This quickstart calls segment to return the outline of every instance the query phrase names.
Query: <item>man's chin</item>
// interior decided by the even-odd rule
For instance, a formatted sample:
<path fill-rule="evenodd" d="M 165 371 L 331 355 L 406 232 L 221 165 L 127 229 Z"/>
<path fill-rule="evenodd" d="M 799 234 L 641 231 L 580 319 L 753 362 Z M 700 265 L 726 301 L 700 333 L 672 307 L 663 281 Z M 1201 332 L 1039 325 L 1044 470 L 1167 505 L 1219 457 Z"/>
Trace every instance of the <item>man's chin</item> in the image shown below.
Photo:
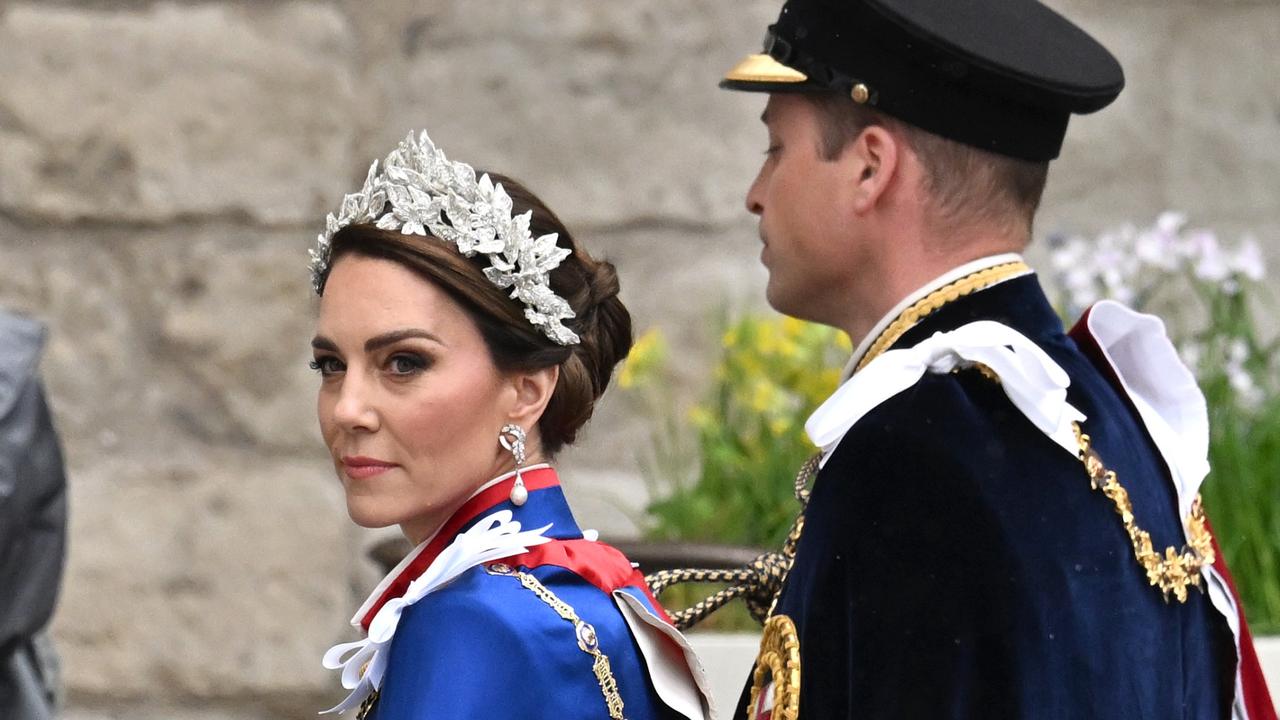
<path fill-rule="evenodd" d="M 804 319 L 793 293 L 788 293 L 782 285 L 775 280 L 775 276 L 772 273 L 766 286 L 766 301 L 773 310 L 788 316 Z"/>
<path fill-rule="evenodd" d="M 783 287 L 773 282 L 772 275 L 766 289 L 766 300 L 770 307 L 779 313 L 802 321 L 823 324 L 832 325 L 829 319 L 825 320 L 816 313 L 813 306 L 805 303 L 803 298 L 795 293 L 787 293 Z"/>

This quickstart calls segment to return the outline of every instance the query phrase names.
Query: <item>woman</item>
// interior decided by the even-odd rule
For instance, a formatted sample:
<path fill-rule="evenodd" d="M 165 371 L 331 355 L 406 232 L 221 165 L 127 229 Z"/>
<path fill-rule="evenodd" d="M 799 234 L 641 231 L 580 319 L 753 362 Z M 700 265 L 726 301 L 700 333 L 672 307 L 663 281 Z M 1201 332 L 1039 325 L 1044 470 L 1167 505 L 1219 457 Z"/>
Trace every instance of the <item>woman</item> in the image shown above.
<path fill-rule="evenodd" d="M 405 139 L 380 167 L 374 162 L 362 191 L 347 196 L 311 253 L 314 288 L 321 297 L 313 366 L 321 375 L 317 414 L 353 519 L 362 527 L 398 526 L 418 546 L 373 592 L 352 620 L 367 637 L 331 648 L 324 661 L 352 692 L 334 711 L 360 707 L 360 717 L 394 720 L 413 718 L 702 718 L 710 712 L 696 660 L 625 556 L 579 531 L 548 461 L 576 436 L 631 343 L 631 326 L 611 264 L 595 260 L 575 244 L 556 216 L 528 191 L 506 178 L 479 177 L 468 165 L 448 161 L 425 134 Z"/>

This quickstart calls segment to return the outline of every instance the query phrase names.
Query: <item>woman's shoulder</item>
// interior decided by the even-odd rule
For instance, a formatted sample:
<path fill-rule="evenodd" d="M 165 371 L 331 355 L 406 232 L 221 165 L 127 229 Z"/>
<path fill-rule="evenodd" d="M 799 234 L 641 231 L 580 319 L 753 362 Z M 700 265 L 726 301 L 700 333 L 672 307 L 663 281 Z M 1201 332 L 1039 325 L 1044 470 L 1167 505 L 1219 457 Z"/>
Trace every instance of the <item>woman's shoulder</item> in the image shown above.
<path fill-rule="evenodd" d="M 521 635 L 527 626 L 532 610 L 537 608 L 537 599 L 515 579 L 498 576 L 485 564 L 465 571 L 447 585 L 421 598 L 418 602 L 404 610 L 397 632 L 397 639 L 402 636 L 422 636 L 413 643 L 418 646 L 447 642 L 452 635 L 464 635 L 474 641 L 478 632 L 489 633 L 495 638 L 508 642 Z"/>
<path fill-rule="evenodd" d="M 628 716 L 647 717 L 656 705 L 630 631 L 612 596 L 573 571 L 559 565 L 518 565 L 500 562 L 474 567 L 404 611 L 394 642 L 379 718 L 405 718 L 394 708 L 409 709 L 428 697 L 436 707 L 445 706 L 463 716 L 481 716 L 498 709 L 489 705 L 505 692 L 518 694 L 521 706 L 563 711 L 560 717 L 580 717 L 584 708 L 604 708 L 608 705 L 601 692 L 612 693 L 629 708 Z M 597 656 L 606 657 L 614 681 L 608 691 L 591 669 Z M 498 714 L 514 712 L 508 705 Z"/>
<path fill-rule="evenodd" d="M 446 586 L 426 596 L 405 610 L 397 635 L 420 635 L 422 643 L 438 644 L 448 642 L 453 635 L 464 635 L 467 642 L 474 642 L 478 633 L 485 633 L 489 639 L 507 645 L 545 639 L 547 629 L 565 626 L 572 628 L 575 619 L 591 623 L 618 624 L 622 622 L 610 590 L 571 568 L 558 564 L 519 565 L 507 562 L 495 562 L 471 568 Z"/>

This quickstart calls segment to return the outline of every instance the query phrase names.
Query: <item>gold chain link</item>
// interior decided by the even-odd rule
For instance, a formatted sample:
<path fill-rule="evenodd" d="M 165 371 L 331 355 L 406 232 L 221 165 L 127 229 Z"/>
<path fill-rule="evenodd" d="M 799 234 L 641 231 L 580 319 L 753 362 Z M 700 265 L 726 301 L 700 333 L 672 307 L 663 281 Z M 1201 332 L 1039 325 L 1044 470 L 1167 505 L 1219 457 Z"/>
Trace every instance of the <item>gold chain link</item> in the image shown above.
<path fill-rule="evenodd" d="M 1079 450 L 1077 455 L 1086 469 L 1092 488 L 1101 492 L 1112 502 L 1130 539 L 1136 559 L 1145 572 L 1150 585 L 1158 587 L 1167 603 L 1171 594 L 1181 603 L 1187 602 L 1189 585 L 1201 589 L 1201 571 L 1204 566 L 1213 564 L 1215 556 L 1199 494 L 1184 524 L 1191 540 L 1179 551 L 1170 545 L 1162 554 L 1155 551 L 1150 534 L 1136 524 L 1131 501 L 1126 490 L 1119 483 L 1116 473 L 1106 468 L 1101 458 L 1093 448 L 1089 435 L 1083 433 L 1078 423 L 1072 423 Z"/>
<path fill-rule="evenodd" d="M 563 619 L 573 625 L 579 648 L 593 657 L 592 669 L 602 693 L 611 720 L 624 720 L 624 705 L 607 655 L 599 649 L 597 635 L 593 626 L 580 618 L 572 607 L 563 601 L 531 574 L 517 570 L 503 563 L 494 563 L 485 567 L 488 574 L 517 577 L 524 587 L 531 591 Z"/>

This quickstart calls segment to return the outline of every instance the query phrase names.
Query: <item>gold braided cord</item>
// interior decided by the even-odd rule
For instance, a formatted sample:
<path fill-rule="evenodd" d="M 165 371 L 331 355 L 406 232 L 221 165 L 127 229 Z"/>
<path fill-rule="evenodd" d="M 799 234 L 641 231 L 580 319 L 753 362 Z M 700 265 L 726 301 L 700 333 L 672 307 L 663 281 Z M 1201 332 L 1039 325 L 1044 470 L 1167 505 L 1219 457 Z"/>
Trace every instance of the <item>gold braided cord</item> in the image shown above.
<path fill-rule="evenodd" d="M 1171 546 L 1166 548 L 1163 555 L 1155 550 L 1150 534 L 1136 525 L 1131 501 L 1126 490 L 1119 483 L 1115 472 L 1107 469 L 1099 455 L 1092 447 L 1090 437 L 1083 433 L 1078 423 L 1072 423 L 1079 449 L 1078 456 L 1088 473 L 1092 488 L 1101 492 L 1111 500 L 1131 542 L 1136 560 L 1145 572 L 1150 585 L 1159 588 L 1166 602 L 1173 596 L 1180 604 L 1188 600 L 1188 586 L 1194 586 L 1204 591 L 1201 582 L 1201 569 L 1215 561 L 1215 555 L 1199 495 L 1197 495 L 1185 524 L 1190 540 L 1180 551 Z"/>
<path fill-rule="evenodd" d="M 781 577 L 772 591 L 766 618 L 773 617 L 781 589 L 794 563 L 799 542 L 804 529 L 805 513 L 810 496 L 809 484 L 816 477 L 822 458 L 822 452 L 814 454 L 803 463 L 797 473 L 794 483 L 794 494 L 801 506 L 801 510 L 794 521 L 786 539 L 781 554 L 785 563 L 781 570 Z"/>
<path fill-rule="evenodd" d="M 855 373 L 884 352 L 921 320 L 946 304 L 1002 281 L 1032 271 L 1025 262 L 1019 260 L 990 267 L 965 276 L 930 293 L 903 311 L 877 337 L 855 368 Z"/>
<path fill-rule="evenodd" d="M 728 583 L 730 586 L 685 609 L 671 614 L 673 622 L 680 630 L 689 629 L 734 599 L 743 598 L 751 615 L 757 622 L 764 623 L 772 614 L 782 585 L 793 563 L 797 545 L 803 529 L 803 511 L 809 496 L 807 485 L 816 472 L 821 455 L 816 453 L 802 465 L 795 479 L 796 496 L 801 504 L 801 510 L 793 523 L 781 552 L 766 552 L 744 567 L 730 570 L 716 570 L 691 568 L 659 571 L 645 576 L 646 583 L 656 597 L 669 586 L 688 582 L 711 583 Z"/>

